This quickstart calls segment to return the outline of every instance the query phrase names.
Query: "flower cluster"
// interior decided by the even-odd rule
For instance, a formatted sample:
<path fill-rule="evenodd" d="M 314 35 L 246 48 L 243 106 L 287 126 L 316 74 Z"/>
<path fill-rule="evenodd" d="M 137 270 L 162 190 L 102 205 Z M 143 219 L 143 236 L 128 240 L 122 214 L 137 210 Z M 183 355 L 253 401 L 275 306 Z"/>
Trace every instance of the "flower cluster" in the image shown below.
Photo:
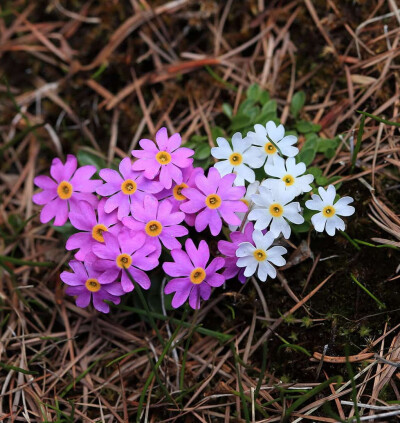
<path fill-rule="evenodd" d="M 280 235 L 287 239 L 291 233 L 291 224 L 303 224 L 302 207 L 294 198 L 312 190 L 313 175 L 306 174 L 306 166 L 294 159 L 299 150 L 292 145 L 298 140 L 292 135 L 286 135 L 283 126 L 270 121 L 264 126 L 258 125 L 243 138 L 239 132 L 233 135 L 231 144 L 221 136 L 210 153 L 219 160 L 206 174 L 201 167 L 193 167 L 193 150 L 181 146 L 181 136 L 177 133 L 169 137 L 166 128 L 160 128 L 154 140 L 142 139 L 139 143 L 141 149 L 132 151 L 133 160 L 127 156 L 119 164 L 118 170 L 108 168 L 99 170 L 99 179 L 92 179 L 97 170 L 93 165 L 78 167 L 76 158 L 69 154 L 64 164 L 57 158 L 52 161 L 50 176 L 37 176 L 33 182 L 43 190 L 33 196 L 33 202 L 43 206 L 40 216 L 42 224 L 54 219 L 54 226 L 62 226 L 68 221 L 77 231 L 67 239 L 66 248 L 74 252 L 74 259 L 69 262 L 70 271 L 63 271 L 60 277 L 67 286 L 66 293 L 75 297 L 78 307 L 86 307 L 91 301 L 96 309 L 105 313 L 109 312 L 109 302 L 119 304 L 122 295 L 133 290 L 137 284 L 144 289 L 149 289 L 151 282 L 148 272 L 159 266 L 163 249 L 171 256 L 173 261 L 161 263 L 164 272 L 172 278 L 165 286 L 165 294 L 173 294 L 172 307 L 179 307 L 187 301 L 192 308 L 199 308 L 201 301 L 210 297 L 212 287 L 219 287 L 227 280 L 237 276 L 241 283 L 256 273 L 261 282 L 276 276 L 276 267 L 286 264 L 283 256 L 287 251 L 280 243 Z M 331 184 L 326 191 L 322 187 L 304 204 L 308 209 L 318 211 L 312 218 L 315 229 L 333 235 L 336 229 L 344 230 L 344 221 L 338 216 L 350 216 L 355 209 L 348 205 L 353 199 L 345 197 L 335 202 L 336 190 Z M 214 237 L 220 235 L 224 222 L 231 229 L 230 241 L 219 240 L 217 257 L 211 257 L 208 243 L 203 238 L 195 243 L 188 235 L 190 226 L 199 234 L 208 228 Z M 267 176 L 258 182 L 254 169 L 263 167 Z"/>

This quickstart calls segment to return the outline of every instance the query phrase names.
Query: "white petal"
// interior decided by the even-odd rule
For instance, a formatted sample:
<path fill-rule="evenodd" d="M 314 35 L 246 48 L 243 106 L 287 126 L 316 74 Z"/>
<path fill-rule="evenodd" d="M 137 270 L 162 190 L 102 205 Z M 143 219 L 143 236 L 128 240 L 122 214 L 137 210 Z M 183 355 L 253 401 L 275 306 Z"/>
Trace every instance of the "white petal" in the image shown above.
<path fill-rule="evenodd" d="M 276 238 L 272 232 L 270 231 L 263 236 L 262 248 L 266 250 L 270 247 Z"/>
<path fill-rule="evenodd" d="M 341 216 L 350 216 L 354 214 L 355 210 L 356 209 L 352 206 L 340 206 L 339 209 L 336 205 L 335 207 L 336 213 L 337 214 Z"/>
<path fill-rule="evenodd" d="M 232 154 L 232 150 L 227 140 L 221 137 L 218 137 L 216 141 L 217 141 L 218 147 L 212 147 L 211 152 L 212 156 L 218 159 L 226 159 Z"/>
<path fill-rule="evenodd" d="M 333 185 L 329 185 L 327 189 L 328 190 L 325 190 L 321 187 L 318 188 L 318 191 L 324 203 L 324 205 L 333 205 L 334 200 L 336 195 L 336 191 Z"/>
<path fill-rule="evenodd" d="M 267 132 L 272 141 L 277 142 L 281 140 L 284 136 L 285 130 L 282 124 L 280 124 L 277 128 L 273 121 L 269 121 L 266 125 Z"/>
<path fill-rule="evenodd" d="M 299 152 L 299 149 L 296 147 L 283 145 L 282 147 L 279 143 L 278 145 L 283 155 L 287 156 L 288 157 L 292 157 L 296 156 Z"/>
<path fill-rule="evenodd" d="M 296 178 L 296 183 L 298 190 L 302 193 L 311 191 L 312 187 L 310 185 L 313 181 L 314 180 L 314 176 L 310 174 L 307 174 Z"/>
<path fill-rule="evenodd" d="M 237 152 L 242 153 L 250 147 L 251 143 L 251 142 L 246 136 L 244 139 L 239 131 L 232 136 L 232 139 L 233 151 Z"/>
<path fill-rule="evenodd" d="M 297 224 L 302 224 L 304 221 L 304 217 L 299 213 L 298 212 L 286 211 L 286 207 L 283 216 L 291 222 Z"/>
<path fill-rule="evenodd" d="M 280 146 L 285 147 L 291 146 L 297 142 L 297 137 L 293 135 L 288 135 L 284 137 L 279 141 L 279 145 L 280 149 L 282 147 Z"/>
<path fill-rule="evenodd" d="M 257 275 L 260 280 L 265 282 L 267 278 L 268 274 L 268 268 L 266 264 L 269 262 L 265 261 L 259 263 L 258 271 Z"/>
<path fill-rule="evenodd" d="M 252 238 L 255 244 L 257 249 L 262 248 L 260 249 L 264 249 L 264 242 L 263 244 L 264 238 L 263 233 L 259 230 L 254 230 L 252 236 Z"/>
<path fill-rule="evenodd" d="M 288 173 L 293 175 L 296 177 L 303 174 L 306 170 L 306 165 L 302 162 L 296 164 L 294 157 L 289 157 L 286 161 L 286 166 Z"/>
<path fill-rule="evenodd" d="M 335 233 L 336 225 L 336 221 L 335 216 L 331 218 L 329 218 L 327 219 L 326 226 L 326 231 L 328 235 L 333 236 Z"/>
<path fill-rule="evenodd" d="M 260 182 L 258 181 L 256 181 L 248 185 L 245 198 L 250 200 L 252 195 L 256 194 L 258 191 L 259 185 L 260 187 Z"/>
<path fill-rule="evenodd" d="M 327 220 L 327 218 L 325 218 L 321 212 L 312 216 L 311 221 L 314 227 L 317 232 L 323 232 L 324 230 L 325 224 Z"/>
<path fill-rule="evenodd" d="M 269 276 L 274 279 L 276 276 L 276 270 L 267 260 L 263 262 L 264 266 L 267 271 L 268 275 Z"/>
<path fill-rule="evenodd" d="M 306 201 L 305 206 L 310 210 L 316 210 L 321 211 L 324 206 L 324 204 L 322 200 L 318 195 L 314 194 L 310 197 L 313 199 Z"/>
<path fill-rule="evenodd" d="M 251 210 L 249 214 L 248 215 L 249 220 L 256 221 L 254 220 L 258 220 L 264 217 L 265 216 L 269 215 L 266 209 L 262 208 L 257 208 L 252 210 Z"/>
<path fill-rule="evenodd" d="M 249 256 L 247 256 L 238 258 L 236 265 L 239 267 L 244 267 L 251 266 L 254 261 L 256 261 L 253 255 Z"/>
<path fill-rule="evenodd" d="M 258 219 L 255 223 L 254 228 L 258 230 L 263 230 L 267 228 L 271 221 L 271 216 L 266 215 L 261 218 Z"/>
<path fill-rule="evenodd" d="M 272 232 L 276 239 L 278 237 L 285 225 L 285 222 L 287 226 L 287 224 L 283 218 L 281 217 L 273 217 L 272 219 L 270 231 Z"/>
<path fill-rule="evenodd" d="M 281 246 L 273 246 L 275 247 L 271 247 L 267 252 L 268 258 L 268 260 L 272 261 L 272 259 L 278 258 L 282 257 L 282 255 L 287 253 L 287 249 Z"/>
<path fill-rule="evenodd" d="M 242 162 L 242 164 L 236 167 L 235 170 L 236 173 L 245 180 L 251 183 L 253 183 L 255 180 L 255 172 L 244 164 Z M 236 182 L 235 185 L 237 185 Z"/>
<path fill-rule="evenodd" d="M 236 256 L 239 257 L 244 257 L 252 255 L 255 250 L 255 248 L 251 243 L 247 242 L 242 242 L 244 243 L 240 243 L 236 251 Z"/>
<path fill-rule="evenodd" d="M 255 272 L 257 268 L 258 262 L 254 258 L 252 263 L 247 266 L 244 272 L 244 276 L 248 277 L 252 276 Z"/>
<path fill-rule="evenodd" d="M 219 172 L 221 176 L 222 177 L 228 174 L 232 173 L 233 167 L 229 161 L 230 160 L 223 160 L 214 164 L 214 166 Z"/>
<path fill-rule="evenodd" d="M 243 153 L 243 159 L 246 164 L 253 168 L 259 168 L 264 165 L 265 159 L 265 153 L 264 155 L 261 148 L 252 146 L 247 150 Z"/>

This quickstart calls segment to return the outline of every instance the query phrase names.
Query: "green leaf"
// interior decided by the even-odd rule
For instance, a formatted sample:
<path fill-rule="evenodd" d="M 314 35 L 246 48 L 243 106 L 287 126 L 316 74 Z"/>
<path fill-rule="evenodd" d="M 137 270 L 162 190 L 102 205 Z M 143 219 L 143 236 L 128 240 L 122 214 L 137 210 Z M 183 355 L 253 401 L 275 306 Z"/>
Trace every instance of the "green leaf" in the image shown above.
<path fill-rule="evenodd" d="M 307 166 L 312 163 L 312 162 L 314 159 L 316 154 L 316 150 L 307 148 L 305 149 L 303 148 L 299 153 L 297 157 L 300 162 L 304 162 L 306 165 Z"/>
<path fill-rule="evenodd" d="M 274 113 L 275 117 L 276 116 L 277 108 L 277 104 L 276 100 L 270 100 L 264 104 L 262 108 L 262 112 L 270 113 Z"/>
<path fill-rule="evenodd" d="M 254 83 L 255 84 L 250 85 L 247 90 L 246 95 L 248 99 L 253 99 L 251 100 L 258 101 L 259 99 L 261 94 L 261 90 L 258 84 Z"/>
<path fill-rule="evenodd" d="M 318 132 L 321 128 L 321 126 L 320 125 L 316 125 L 311 122 L 310 122 L 302 120 L 296 123 L 296 128 L 300 133 L 304 133 L 305 134 L 311 132 Z"/>
<path fill-rule="evenodd" d="M 89 165 L 94 165 L 98 171 L 102 169 L 107 167 L 106 162 L 102 156 L 100 155 L 96 151 L 89 148 L 84 148 L 86 149 L 80 149 L 77 154 L 77 159 L 80 166 Z"/>
<path fill-rule="evenodd" d="M 328 184 L 328 178 L 324 176 L 321 176 L 317 177 L 315 181 L 316 181 L 316 184 L 320 186 L 324 186 Z"/>
<path fill-rule="evenodd" d="M 290 111 L 293 117 L 296 118 L 303 107 L 305 103 L 306 97 L 304 91 L 300 91 L 296 93 L 295 93 L 292 99 L 292 101 L 290 107 Z"/>
<path fill-rule="evenodd" d="M 221 127 L 217 126 L 216 126 L 211 129 L 211 132 L 213 140 L 215 140 L 219 137 L 225 137 L 225 135 L 224 131 Z"/>
<path fill-rule="evenodd" d="M 322 170 L 319 168 L 315 167 L 311 167 L 307 169 L 307 173 L 308 173 L 314 176 L 314 178 L 317 178 L 322 175 Z"/>
<path fill-rule="evenodd" d="M 223 103 L 222 108 L 223 113 L 230 119 L 232 119 L 233 113 L 233 111 L 231 105 L 227 103 Z"/>
<path fill-rule="evenodd" d="M 197 146 L 197 147 L 195 150 L 194 158 L 198 160 L 203 160 L 209 157 L 210 155 L 211 149 L 209 145 L 205 143 L 200 144 L 202 145 Z"/>
<path fill-rule="evenodd" d="M 233 118 L 232 123 L 230 127 L 230 131 L 236 131 L 243 128 L 248 127 L 250 123 L 251 125 L 251 120 L 249 117 L 242 114 L 241 115 L 237 115 Z"/>
<path fill-rule="evenodd" d="M 236 116 L 246 114 L 247 111 L 255 106 L 255 101 L 252 99 L 245 99 L 240 105 Z"/>
<path fill-rule="evenodd" d="M 199 135 L 195 134 L 190 139 L 190 144 L 194 146 L 198 143 L 202 143 L 207 140 L 207 136 L 203 135 Z"/>
<path fill-rule="evenodd" d="M 269 101 L 270 99 L 269 93 L 266 91 L 262 91 L 259 98 L 259 102 L 263 105 Z"/>

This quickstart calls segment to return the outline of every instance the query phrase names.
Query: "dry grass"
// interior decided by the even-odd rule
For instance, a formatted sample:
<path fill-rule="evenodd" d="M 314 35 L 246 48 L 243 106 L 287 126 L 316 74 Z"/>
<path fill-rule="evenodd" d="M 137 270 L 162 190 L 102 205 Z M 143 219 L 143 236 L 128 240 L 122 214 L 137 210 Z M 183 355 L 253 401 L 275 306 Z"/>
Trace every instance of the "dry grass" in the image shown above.
<path fill-rule="evenodd" d="M 168 319 L 156 319 L 163 343 L 130 299 L 107 316 L 78 308 L 64 294 L 58 274 L 70 256 L 63 250 L 63 235 L 38 221 L 37 208 L 31 203 L 34 176 L 47 171 L 51 158 L 83 149 L 111 161 L 128 153 L 142 137 L 166 125 L 170 132 L 180 131 L 186 142 L 193 134 L 206 135 L 211 146 L 214 142 L 210 127 L 226 125 L 221 103 L 229 102 L 236 111 L 248 86 L 256 81 L 276 99 L 283 123 L 290 120 L 289 107 L 293 94 L 300 89 L 308 93 L 303 117 L 321 125 L 321 137 L 344 136 L 332 160 L 317 156 L 314 164 L 322 168 L 326 176 L 339 175 L 343 193 L 351 193 L 356 198 L 357 216 L 347 232 L 352 238 L 399 247 L 399 129 L 367 118 L 354 172 L 350 171 L 354 143 L 361 118 L 358 109 L 399 122 L 400 15 L 394 0 L 379 0 L 372 8 L 368 2 L 296 0 L 288 2 L 272 1 L 227 2 L 178 0 L 169 1 L 40 1 L 4 0 L 0 6 L 0 309 L 0 421 L 55 422 L 131 422 L 138 418 L 151 422 L 234 422 L 315 421 L 332 422 L 353 417 L 362 421 L 394 421 L 400 414 L 399 372 L 400 336 L 397 269 L 398 250 L 367 246 L 347 239 L 295 241 L 293 259 L 276 282 L 258 286 L 249 282 L 244 288 L 233 282 L 224 291 L 217 292 L 198 314 L 185 316 L 186 326 L 179 323 L 183 313 L 167 311 Z M 344 276 L 343 265 L 386 303 L 386 310 L 377 310 L 376 303 Z M 341 297 L 347 306 L 332 315 L 330 306 Z M 354 378 L 346 361 L 345 338 L 348 343 Z M 209 65 L 221 80 L 215 79 L 205 68 Z M 311 359 L 301 349 L 312 351 Z"/>

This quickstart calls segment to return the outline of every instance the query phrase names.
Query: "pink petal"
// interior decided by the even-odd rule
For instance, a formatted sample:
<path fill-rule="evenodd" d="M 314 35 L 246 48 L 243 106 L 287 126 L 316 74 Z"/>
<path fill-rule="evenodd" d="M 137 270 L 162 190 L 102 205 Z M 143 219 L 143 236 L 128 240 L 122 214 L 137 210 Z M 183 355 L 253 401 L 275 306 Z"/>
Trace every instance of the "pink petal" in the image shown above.
<path fill-rule="evenodd" d="M 44 175 L 41 175 L 34 178 L 34 184 L 40 188 L 45 189 L 43 190 L 49 189 L 49 190 L 53 189 L 57 189 L 57 184 L 54 180 L 49 177 Z"/>
<path fill-rule="evenodd" d="M 167 146 L 166 147 L 168 152 L 172 152 L 178 148 L 181 144 L 182 141 L 179 133 L 175 133 L 169 137 Z"/>
<path fill-rule="evenodd" d="M 44 205 L 55 199 L 58 196 L 56 188 L 51 188 L 53 189 L 45 189 L 44 191 L 37 193 L 32 196 L 32 201 L 36 204 L 40 205 Z"/>
<path fill-rule="evenodd" d="M 166 151 L 168 144 L 168 133 L 166 128 L 164 127 L 162 127 L 156 134 L 156 141 L 160 150 Z"/>

